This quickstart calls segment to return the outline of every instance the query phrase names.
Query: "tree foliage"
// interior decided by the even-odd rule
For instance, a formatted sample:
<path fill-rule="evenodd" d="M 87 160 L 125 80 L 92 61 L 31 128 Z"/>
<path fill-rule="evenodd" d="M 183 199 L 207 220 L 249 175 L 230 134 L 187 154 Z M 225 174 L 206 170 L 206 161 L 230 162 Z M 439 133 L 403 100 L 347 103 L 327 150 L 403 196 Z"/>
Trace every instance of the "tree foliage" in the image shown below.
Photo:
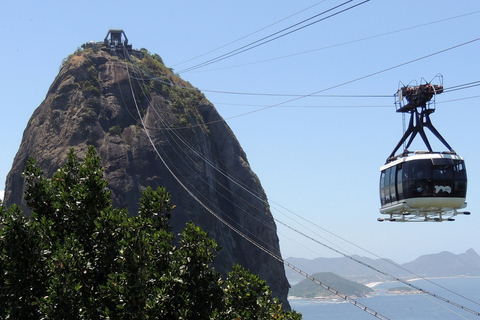
<path fill-rule="evenodd" d="M 140 201 L 138 216 L 129 216 L 126 210 L 113 208 L 100 160 L 94 148 L 90 147 L 84 159 L 80 162 L 72 149 L 68 154 L 67 163 L 49 178 L 45 177 L 33 159 L 29 160 L 24 172 L 26 185 L 25 200 L 33 212 L 28 220 L 16 204 L 6 209 L 0 202 L 0 319 L 7 319 L 301 319 L 300 314 L 285 311 L 264 281 L 238 265 L 233 266 L 225 280 L 211 267 L 219 248 L 214 240 L 209 238 L 207 232 L 189 222 L 177 240 L 168 223 L 173 209 L 170 195 L 164 188 L 146 189 Z"/>

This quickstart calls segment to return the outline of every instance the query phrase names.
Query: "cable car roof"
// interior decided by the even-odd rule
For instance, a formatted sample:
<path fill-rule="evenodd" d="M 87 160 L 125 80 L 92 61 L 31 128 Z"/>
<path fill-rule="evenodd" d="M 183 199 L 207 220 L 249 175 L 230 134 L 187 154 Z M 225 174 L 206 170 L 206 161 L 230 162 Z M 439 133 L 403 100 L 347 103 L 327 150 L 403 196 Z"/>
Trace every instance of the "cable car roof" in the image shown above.
<path fill-rule="evenodd" d="M 454 153 L 446 152 L 436 152 L 432 153 L 427 151 L 416 151 L 413 155 L 407 156 L 401 156 L 397 159 L 386 164 L 380 168 L 380 172 L 394 166 L 400 163 L 417 160 L 428 159 L 443 159 L 460 160 L 464 160 L 464 158 Z"/>

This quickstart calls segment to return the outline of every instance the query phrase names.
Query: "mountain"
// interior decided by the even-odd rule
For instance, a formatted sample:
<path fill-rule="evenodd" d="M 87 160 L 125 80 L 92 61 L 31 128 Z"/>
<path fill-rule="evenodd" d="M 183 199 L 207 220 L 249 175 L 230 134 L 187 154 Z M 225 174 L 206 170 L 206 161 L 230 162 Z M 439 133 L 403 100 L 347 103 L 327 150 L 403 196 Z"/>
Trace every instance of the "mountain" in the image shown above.
<path fill-rule="evenodd" d="M 397 264 L 391 260 L 383 259 L 373 259 L 356 256 L 352 257 L 383 272 L 400 278 L 435 277 L 477 276 L 480 276 L 480 257 L 473 249 L 469 249 L 465 253 L 455 254 L 446 251 L 435 254 L 424 255 L 410 262 L 402 264 Z M 343 256 L 342 258 L 319 258 L 311 260 L 300 258 L 289 258 L 285 260 L 310 274 L 318 272 L 333 272 L 345 278 L 358 281 L 362 283 L 388 280 L 391 279 L 366 266 Z M 304 278 L 294 271 L 286 268 L 287 277 L 291 283 L 296 283 Z"/>
<path fill-rule="evenodd" d="M 288 308 L 287 294 L 289 287 L 282 264 L 245 239 L 246 235 L 280 257 L 280 251 L 276 227 L 267 202 L 265 193 L 258 178 L 251 169 L 245 153 L 231 130 L 213 106 L 198 89 L 183 80 L 164 65 L 161 57 L 146 50 L 134 50 L 118 41 L 107 43 L 107 38 L 104 43 L 92 43 L 66 58 L 57 76 L 51 85 L 44 100 L 31 116 L 6 181 L 5 205 L 21 204 L 26 214 L 31 214 L 23 201 L 24 181 L 21 174 L 29 157 L 34 157 L 46 175 L 50 176 L 65 163 L 66 155 L 71 147 L 83 158 L 89 144 L 95 146 L 103 162 L 114 206 L 127 208 L 132 215 L 136 214 L 140 194 L 148 185 L 155 189 L 162 184 L 170 192 L 176 208 L 172 214 L 172 228 L 179 233 L 187 221 L 191 221 L 203 228 L 222 248 L 215 262 L 215 268 L 222 273 L 228 272 L 234 263 L 238 263 L 267 281 L 273 292 Z"/>
<path fill-rule="evenodd" d="M 312 260 L 301 258 L 288 258 L 286 261 L 306 272 L 310 274 L 321 272 L 333 272 L 338 275 L 349 279 L 363 283 L 370 282 L 383 281 L 387 278 L 377 272 L 349 258 L 341 257 L 343 258 L 317 258 Z M 397 272 L 399 269 L 393 265 L 390 260 L 372 259 L 354 255 L 353 258 L 360 260 L 366 264 L 370 265 L 375 268 L 390 273 Z M 286 271 L 287 277 L 292 284 L 300 281 L 305 278 L 298 273 L 286 267 Z"/>
<path fill-rule="evenodd" d="M 462 275 L 467 276 L 480 276 L 480 257 L 472 248 L 463 253 L 456 255 L 450 252 L 445 251 L 435 254 L 424 255 L 408 263 L 402 264 L 402 267 L 425 277 L 441 277 L 458 276 Z"/>
<path fill-rule="evenodd" d="M 330 286 L 344 295 L 352 297 L 364 297 L 373 292 L 373 289 L 366 286 L 343 278 L 331 272 L 321 272 L 311 275 L 316 279 L 323 283 L 325 285 Z M 306 279 L 293 286 L 290 291 L 291 296 L 306 298 L 330 297 L 334 297 L 338 296 L 334 294 L 308 279 Z"/>

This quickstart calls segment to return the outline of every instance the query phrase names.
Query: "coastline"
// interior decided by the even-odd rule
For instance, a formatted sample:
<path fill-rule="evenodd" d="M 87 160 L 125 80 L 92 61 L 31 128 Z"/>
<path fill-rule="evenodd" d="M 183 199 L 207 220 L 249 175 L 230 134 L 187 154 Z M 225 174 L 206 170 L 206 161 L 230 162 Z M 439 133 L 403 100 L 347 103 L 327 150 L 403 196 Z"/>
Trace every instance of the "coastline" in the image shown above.
<path fill-rule="evenodd" d="M 417 278 L 401 279 L 407 282 L 412 282 L 422 280 L 446 279 L 450 279 L 463 278 L 461 279 L 468 278 L 480 278 L 480 276 L 479 276 L 478 276 L 458 275 L 460 276 L 440 276 L 419 278 L 418 276 Z M 392 280 L 390 281 L 381 281 L 366 283 L 365 286 L 369 287 L 373 289 L 374 289 L 374 287 L 381 284 L 394 283 L 400 283 L 402 282 L 396 280 Z"/>
<path fill-rule="evenodd" d="M 424 294 L 388 294 L 379 292 L 378 294 L 356 300 L 374 310 L 387 316 L 391 319 L 409 319 L 413 320 L 440 319 L 446 319 L 450 320 L 459 319 L 459 314 L 465 319 L 474 319 L 466 311 L 455 308 L 446 308 L 434 298 L 430 299 L 426 298 Z M 339 298 L 328 300 L 295 298 L 289 297 L 290 304 L 293 310 L 302 313 L 304 320 L 352 319 L 367 320 L 373 317 L 369 314 L 356 309 L 351 303 Z M 427 289 L 431 292 L 469 308 L 478 311 L 478 306 L 472 302 L 463 300 L 463 296 L 474 301 L 480 301 L 480 276 L 463 277 L 439 277 L 438 282 L 441 287 L 434 286 L 424 281 L 414 283 L 422 288 Z M 398 284 L 390 283 L 385 285 L 379 285 L 380 288 L 394 287 Z"/>
<path fill-rule="evenodd" d="M 353 296 L 349 296 L 349 298 L 358 299 L 366 298 L 370 298 L 376 296 L 393 295 L 391 296 L 400 295 L 415 295 L 422 294 L 420 290 L 411 289 L 399 281 L 395 280 L 390 281 L 378 281 L 365 284 L 368 287 L 374 290 L 373 294 L 370 294 L 364 297 Z M 340 303 L 347 302 L 341 296 L 333 295 L 309 298 L 304 297 L 290 296 L 290 294 L 287 298 L 289 301 L 302 300 L 319 302 Z M 414 278 L 403 280 L 407 282 L 412 282 L 422 280 L 449 279 L 458 279 L 456 278 L 466 279 L 470 278 L 475 279 L 480 278 L 480 276 L 475 276 L 462 275 L 458 276 L 447 276 L 443 277 L 439 276 L 435 277 L 418 278 Z M 376 286 L 383 285 L 387 285 L 391 284 L 393 289 L 399 287 L 399 290 L 389 291 L 388 288 L 375 288 Z M 403 286 L 405 286 L 405 290 L 400 289 Z"/>

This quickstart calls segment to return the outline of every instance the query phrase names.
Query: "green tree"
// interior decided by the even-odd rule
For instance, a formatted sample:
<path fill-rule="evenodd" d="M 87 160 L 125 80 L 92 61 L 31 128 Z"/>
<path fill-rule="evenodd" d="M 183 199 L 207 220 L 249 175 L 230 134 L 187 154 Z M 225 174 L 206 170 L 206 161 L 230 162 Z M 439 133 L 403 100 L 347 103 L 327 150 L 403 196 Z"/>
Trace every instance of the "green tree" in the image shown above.
<path fill-rule="evenodd" d="M 39 314 L 36 304 L 36 297 L 44 296 L 45 290 L 43 283 L 44 278 L 40 258 L 39 241 L 34 232 L 29 226 L 26 218 L 21 212 L 19 206 L 13 205 L 7 210 L 0 204 L 0 212 L 2 227 L 0 231 L 0 314 L 2 319 L 10 318 L 13 319 L 37 319 Z"/>
<path fill-rule="evenodd" d="M 94 148 L 90 146 L 85 157 L 81 162 L 72 149 L 67 156 L 67 163 L 49 178 L 45 177 L 33 158 L 28 161 L 24 174 L 26 184 L 25 199 L 33 213 L 28 220 L 16 204 L 6 209 L 0 202 L 0 319 L 7 319 L 301 319 L 300 314 L 284 311 L 264 281 L 236 264 L 225 280 L 211 266 L 220 247 L 202 229 L 189 222 L 176 240 L 169 223 L 173 207 L 169 193 L 162 187 L 155 189 L 147 188 L 140 199 L 138 216 L 129 216 L 127 211 L 113 208 L 100 160 Z"/>
<path fill-rule="evenodd" d="M 300 315 L 295 313 L 289 313 L 282 311 L 282 307 L 277 298 L 273 297 L 272 292 L 264 280 L 261 280 L 258 275 L 253 274 L 238 264 L 235 264 L 229 273 L 223 287 L 224 293 L 224 310 L 219 319 L 257 319 L 261 320 L 274 319 L 301 319 Z"/>

